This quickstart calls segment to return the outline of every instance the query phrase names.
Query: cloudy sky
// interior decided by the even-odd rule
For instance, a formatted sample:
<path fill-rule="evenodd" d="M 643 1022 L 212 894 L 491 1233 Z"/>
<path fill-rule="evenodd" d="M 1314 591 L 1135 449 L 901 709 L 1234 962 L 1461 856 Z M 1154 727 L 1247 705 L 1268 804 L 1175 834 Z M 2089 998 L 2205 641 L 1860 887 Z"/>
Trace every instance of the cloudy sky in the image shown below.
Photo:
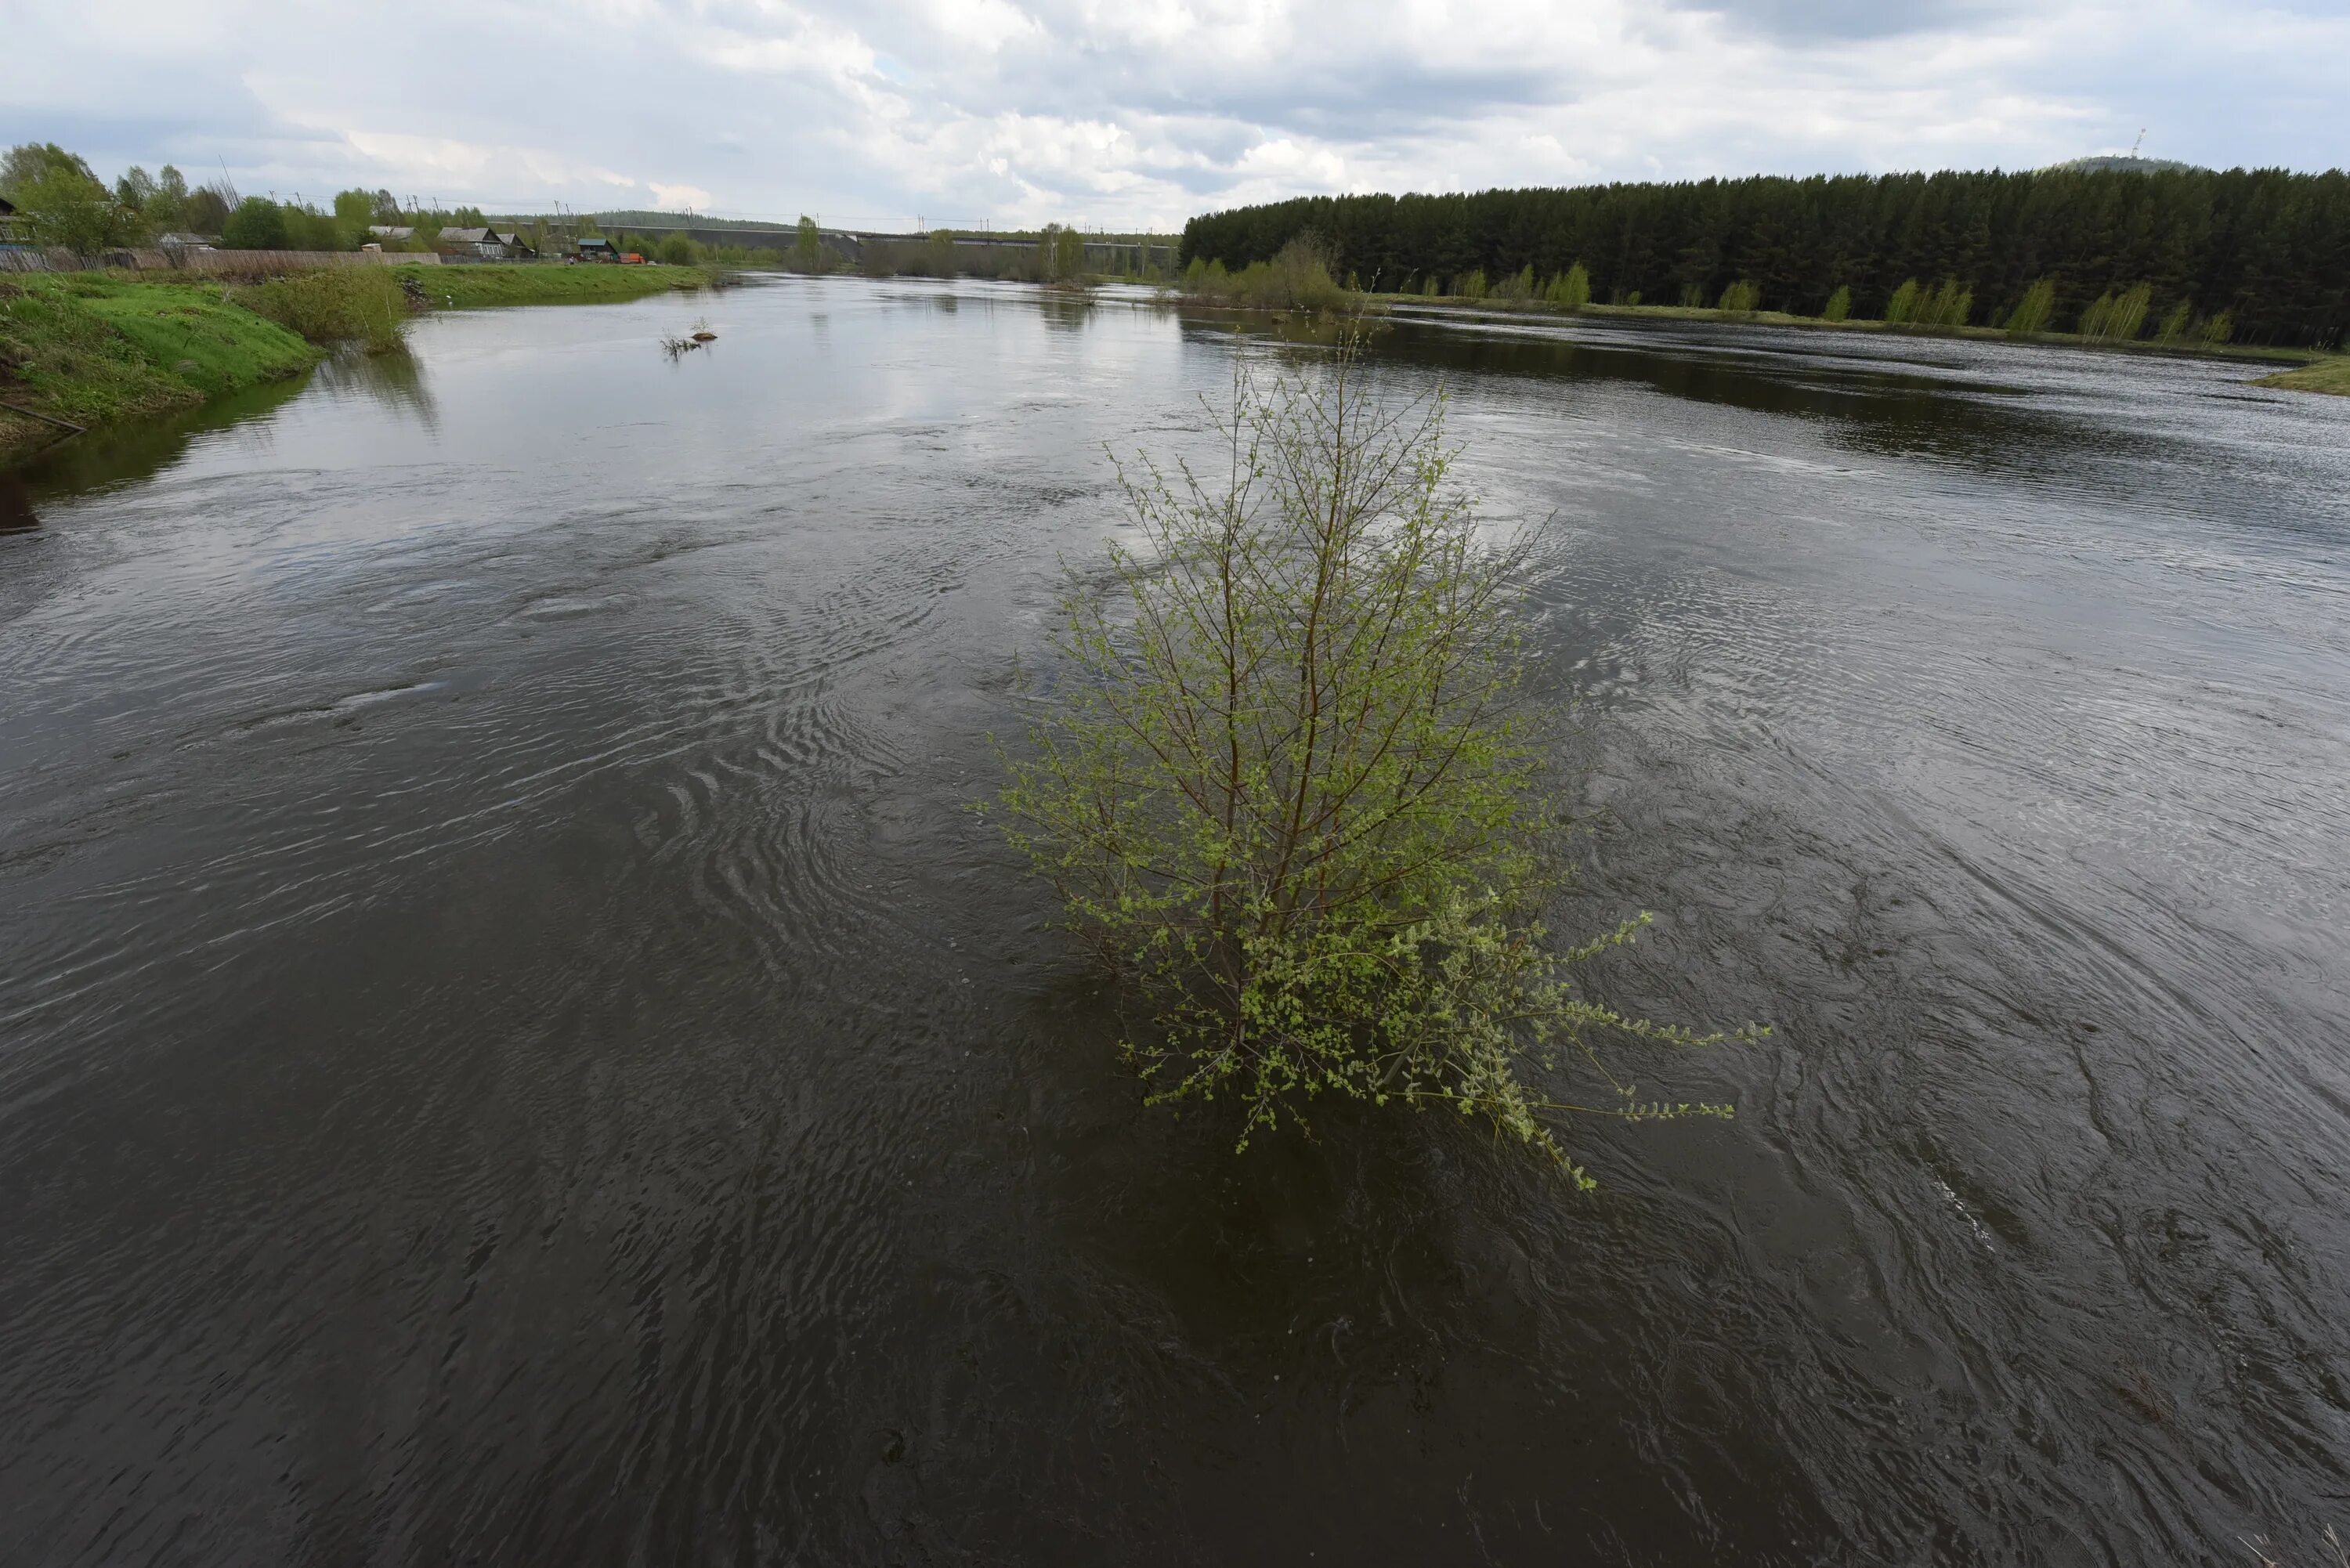
<path fill-rule="evenodd" d="M 2201 163 L 2335 167 L 2350 154 L 2350 0 L 1728 0 L 1675 5 L 1503 0 L 0 0 L 0 139 L 61 140 L 110 178 L 131 161 L 232 177 L 243 192 L 319 199 L 350 184 L 505 210 L 655 206 L 871 225 L 950 223 L 1172 227 L 1201 210 L 1296 193 L 1567 183 L 1621 179 L 2036 164 L 2129 147 L 2144 127 L 2146 153 Z"/>

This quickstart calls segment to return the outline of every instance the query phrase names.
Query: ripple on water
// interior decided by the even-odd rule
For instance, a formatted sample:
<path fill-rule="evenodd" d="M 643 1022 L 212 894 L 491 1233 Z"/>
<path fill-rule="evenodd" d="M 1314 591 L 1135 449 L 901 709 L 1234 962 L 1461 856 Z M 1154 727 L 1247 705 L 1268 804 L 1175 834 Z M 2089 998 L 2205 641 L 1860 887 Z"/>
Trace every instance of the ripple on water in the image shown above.
<path fill-rule="evenodd" d="M 1572 1129 L 1603 1193 L 1579 1199 L 1472 1130 L 1335 1107 L 1236 1158 L 1228 1120 L 1145 1110 L 1113 1059 L 1121 1020 L 1006 850 L 965 809 L 1055 675 L 1042 643 L 1063 562 L 1091 562 L 1114 526 L 1102 445 L 1213 456 L 1193 399 L 1228 387 L 1236 340 L 1180 314 L 1107 304 L 1045 315 L 1019 290 L 793 278 L 731 296 L 726 356 L 647 379 L 677 303 L 432 317 L 398 387 L 326 384 L 237 429 L 27 485 L 39 524 L 0 546 L 0 1557 L 28 1562 L 884 1560 L 2105 1563 L 2220 1559 L 2257 1532 L 2302 1547 L 2350 1492 L 2345 904 L 2350 904 L 2350 671 L 2339 414 L 2230 392 L 2227 369 L 1916 340 L 1398 324 L 1373 369 L 1387 391 L 1450 385 L 1466 468 L 1497 518 L 1557 520 L 1533 580 L 1544 678 L 1587 696 L 1567 758 L 1591 864 L 1553 914 L 1564 932 L 1654 909 L 1652 932 L 1592 977 L 1607 1000 L 1690 1023 L 1772 1022 L 1764 1047 L 1629 1063 L 1644 1096 L 1738 1099 L 1735 1123 Z"/>

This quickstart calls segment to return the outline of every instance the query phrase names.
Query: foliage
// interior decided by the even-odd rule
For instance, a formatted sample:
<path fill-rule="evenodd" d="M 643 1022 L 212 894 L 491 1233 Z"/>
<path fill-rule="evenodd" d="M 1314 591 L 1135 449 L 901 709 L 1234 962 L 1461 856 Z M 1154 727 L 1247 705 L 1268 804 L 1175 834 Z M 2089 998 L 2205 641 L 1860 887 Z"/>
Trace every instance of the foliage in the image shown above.
<path fill-rule="evenodd" d="M 19 192 L 34 183 L 57 176 L 73 176 L 95 182 L 96 176 L 84 160 L 56 143 L 26 143 L 13 146 L 4 154 L 0 154 L 0 194 L 21 202 Z"/>
<path fill-rule="evenodd" d="M 1532 266 L 1528 265 L 1516 274 L 1503 278 L 1491 288 L 1491 296 L 1496 299 L 1514 301 L 1529 300 L 1535 297 L 1537 291 Z"/>
<path fill-rule="evenodd" d="M 2046 331 L 2053 317 L 2055 299 L 2054 280 L 2042 277 L 2030 286 L 2006 320 L 2005 328 L 2011 337 L 2026 337 Z"/>
<path fill-rule="evenodd" d="M 1839 286 L 1829 296 L 1822 310 L 1822 319 L 1835 323 L 1844 322 L 1850 317 L 1852 296 L 1849 286 Z"/>
<path fill-rule="evenodd" d="M 122 206 L 143 213 L 149 202 L 154 198 L 157 189 L 156 182 L 141 166 L 132 165 L 119 178 L 114 188 L 115 200 Z"/>
<path fill-rule="evenodd" d="M 284 210 L 276 203 L 262 197 L 244 198 L 230 214 L 222 234 L 223 244 L 229 249 L 248 250 L 287 249 L 288 242 Z"/>
<path fill-rule="evenodd" d="M 1571 311 L 1579 311 L 1588 305 L 1591 297 L 1590 274 L 1581 262 L 1577 261 L 1565 275 L 1554 277 L 1544 292 L 1544 299 L 1552 305 Z"/>
<path fill-rule="evenodd" d="M 1914 277 L 1907 280 L 1898 287 L 1888 298 L 1883 311 L 1882 319 L 1892 326 L 1908 323 L 1917 310 L 1921 293 L 1918 281 Z"/>
<path fill-rule="evenodd" d="M 2233 323 L 2230 312 L 2222 311 L 2207 319 L 2197 335 L 2206 346 L 2216 348 L 2230 343 L 2233 330 Z"/>
<path fill-rule="evenodd" d="M 826 270 L 819 227 L 812 218 L 803 213 L 797 220 L 795 241 L 789 258 L 789 265 L 796 270 L 809 274 Z"/>
<path fill-rule="evenodd" d="M 1221 427 L 1230 470 L 1220 486 L 1149 465 L 1120 474 L 1142 549 L 1111 546 L 1106 593 L 1073 578 L 1054 646 L 1067 668 L 1060 702 L 1035 725 L 998 804 L 1010 839 L 1063 896 L 1069 921 L 1130 983 L 1150 1019 L 1123 1047 L 1159 1103 L 1233 1096 L 1243 1105 L 1242 1147 L 1325 1094 L 1479 1114 L 1588 1183 L 1555 1140 L 1549 1116 L 1576 1111 L 1531 1079 L 1570 1058 L 1588 1064 L 1618 1092 L 1613 1116 L 1728 1115 L 1727 1106 L 1642 1106 L 1604 1065 L 1592 1035 L 1604 1029 L 1679 1044 L 1701 1037 L 1610 1012 L 1570 986 L 1568 966 L 1633 939 L 1639 919 L 1564 952 L 1551 946 L 1534 914 L 1555 862 L 1557 814 L 1540 790 L 1540 712 L 1526 698 L 1514 576 L 1521 556 L 1485 545 L 1475 513 L 1451 481 L 1440 398 L 1397 408 L 1372 396 L 1355 344 L 1317 376 L 1260 387 L 1243 372 Z"/>
<path fill-rule="evenodd" d="M 2110 291 L 2100 296 L 2084 314 L 2077 328 L 2082 336 L 2103 341 L 2135 341 L 2150 306 L 2150 287 L 2141 283 L 2116 295 Z"/>
<path fill-rule="evenodd" d="M 1482 300 L 1488 293 L 1488 285 L 1485 274 L 1482 269 L 1473 269 L 1454 278 L 1451 292 L 1456 296 L 1471 300 Z"/>
<path fill-rule="evenodd" d="M 1718 303 L 1718 308 L 1724 313 L 1748 315 L 1754 313 L 1759 307 L 1759 290 L 1751 281 L 1740 280 L 1729 285 L 1724 288 Z"/>
<path fill-rule="evenodd" d="M 137 244 L 146 236 L 146 223 L 139 207 L 122 202 L 97 179 L 83 161 L 54 143 L 27 144 L 13 148 L 0 165 L 0 185 L 22 213 L 37 243 L 61 247 L 84 258 Z"/>
<path fill-rule="evenodd" d="M 1952 327 L 1965 326 L 1972 314 L 1973 291 L 1955 279 L 1946 279 L 1939 288 L 1919 296 L 1909 316 L 1911 324 L 1930 327 Z"/>
<path fill-rule="evenodd" d="M 1325 252 L 1314 235 L 1301 235 L 1292 240 L 1270 263 L 1256 263 L 1238 273 L 1227 273 L 1219 264 L 1195 264 L 1183 275 L 1182 290 L 1186 296 L 1206 303 L 1260 309 L 1327 310 L 1342 306 L 1347 296 L 1333 279 Z"/>
<path fill-rule="evenodd" d="M 232 208 L 222 192 L 214 186 L 207 185 L 192 191 L 188 195 L 182 219 L 182 227 L 193 234 L 223 234 Z"/>
<path fill-rule="evenodd" d="M 371 352 L 384 352 L 400 345 L 408 310 L 400 285 L 388 268 L 369 265 L 338 265 L 300 271 L 234 291 L 234 301 L 317 344 L 359 341 Z"/>
<path fill-rule="evenodd" d="M 138 211 L 146 227 L 161 233 L 186 229 L 191 193 L 182 172 L 175 166 L 166 163 L 158 175 L 151 176 L 141 166 L 132 165 L 118 181 L 115 187 L 116 199 L 124 208 Z"/>
<path fill-rule="evenodd" d="M 2158 320 L 2184 297 L 2229 314 L 2245 341 L 2323 347 L 2342 342 L 2350 318 L 2350 171 L 2235 170 L 2140 172 L 2085 170 L 1752 179 L 1437 194 L 1313 197 L 1202 215 L 1187 225 L 1179 260 L 1220 261 L 1232 270 L 1272 256 L 1295 234 L 1314 231 L 1328 244 L 1335 275 L 1394 279 L 1471 273 L 1556 275 L 1580 257 L 1589 265 L 1594 298 L 1675 300 L 1692 288 L 1706 301 L 1740 278 L 1753 280 L 1766 307 L 1812 313 L 1839 286 L 1850 288 L 1853 315 L 1878 315 L 1904 278 L 1956 279 L 2004 320 L 2037 280 L 2054 284 L 2053 324 L 2070 324 L 2098 294 L 2147 283 Z"/>
<path fill-rule="evenodd" d="M 356 243 L 370 225 L 380 222 L 395 222 L 378 218 L 379 200 L 389 192 L 371 192 L 363 189 L 351 189 L 338 192 L 334 199 L 332 208 L 334 221 Z"/>
<path fill-rule="evenodd" d="M 2181 298 L 2165 317 L 2157 331 L 2157 340 L 2166 345 L 2175 345 L 2187 341 L 2189 336 L 2193 315 L 2192 301 Z"/>
<path fill-rule="evenodd" d="M 1039 240 L 1039 256 L 1045 266 L 1047 279 L 1057 281 L 1076 280 L 1084 273 L 1084 244 L 1082 234 L 1075 228 L 1047 223 Z"/>

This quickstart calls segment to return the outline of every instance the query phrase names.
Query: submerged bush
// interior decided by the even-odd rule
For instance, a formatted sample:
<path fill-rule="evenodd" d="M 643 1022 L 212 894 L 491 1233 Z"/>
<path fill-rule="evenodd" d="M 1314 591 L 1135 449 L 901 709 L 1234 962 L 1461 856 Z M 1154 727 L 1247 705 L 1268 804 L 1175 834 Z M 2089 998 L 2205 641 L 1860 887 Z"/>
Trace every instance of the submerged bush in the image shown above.
<path fill-rule="evenodd" d="M 1243 375 L 1222 430 L 1232 477 L 1211 489 L 1189 471 L 1121 472 L 1140 548 L 1110 547 L 1106 592 L 1073 578 L 1055 639 L 1066 693 L 1035 726 L 997 804 L 1010 840 L 1061 893 L 1069 922 L 1124 979 L 1148 1016 L 1122 1046 L 1158 1103 L 1238 1098 L 1243 1147 L 1325 1093 L 1481 1115 L 1588 1183 L 1555 1138 L 1554 1118 L 1594 1107 L 1560 1101 L 1536 1075 L 1580 1062 L 1615 1092 L 1598 1113 L 1638 1118 L 1730 1112 L 1724 1106 L 1641 1105 L 1602 1063 L 1596 1036 L 1606 1030 L 1675 1045 L 1719 1040 L 1619 1014 L 1577 993 L 1566 977 L 1573 964 L 1632 940 L 1645 916 L 1565 950 L 1552 945 L 1536 916 L 1557 859 L 1560 815 L 1541 789 L 1540 710 L 1527 699 L 1514 552 L 1492 548 L 1451 477 L 1440 400 L 1397 408 L 1371 397 L 1352 344 L 1321 375 L 1262 389 Z"/>
<path fill-rule="evenodd" d="M 1849 318 L 1851 307 L 1851 291 L 1848 286 L 1839 286 L 1830 296 L 1822 312 L 1822 319 L 1831 322 L 1843 322 Z"/>
<path fill-rule="evenodd" d="M 1193 260 L 1183 275 L 1184 295 L 1207 303 L 1252 308 L 1323 310 L 1341 306 L 1348 296 L 1331 276 L 1327 250 L 1310 235 L 1292 239 L 1272 261 L 1256 263 L 1238 272 L 1228 272 L 1220 263 Z"/>
<path fill-rule="evenodd" d="M 406 323 L 407 303 L 399 283 L 387 269 L 370 265 L 325 267 L 299 272 L 238 289 L 236 302 L 318 344 L 361 341 L 370 352 L 383 352 L 399 345 Z"/>

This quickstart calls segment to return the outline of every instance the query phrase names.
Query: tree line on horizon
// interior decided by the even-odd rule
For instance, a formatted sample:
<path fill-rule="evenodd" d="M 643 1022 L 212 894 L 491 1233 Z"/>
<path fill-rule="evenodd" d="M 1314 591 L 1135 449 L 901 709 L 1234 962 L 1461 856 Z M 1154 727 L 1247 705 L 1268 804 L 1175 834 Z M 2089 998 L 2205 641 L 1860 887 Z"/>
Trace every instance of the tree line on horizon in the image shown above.
<path fill-rule="evenodd" d="M 1211 263 L 1234 270 L 1274 259 L 1291 241 L 1310 236 L 1330 255 L 1332 273 L 1379 292 L 1440 293 L 1457 277 L 1587 275 L 1590 298 L 1604 303 L 1711 303 L 1736 284 L 1752 285 L 1758 308 L 1818 316 L 1838 306 L 1855 317 L 1887 318 L 1906 284 L 1946 282 L 1970 294 L 1969 320 L 2002 327 L 2019 308 L 2046 315 L 2045 329 L 2112 328 L 2098 305 L 2143 290 L 2150 318 L 2226 316 L 2239 342 L 2336 347 L 2350 328 L 2350 174 L 2260 170 L 2054 171 L 1755 178 L 1436 194 L 1315 196 L 1195 216 L 1184 230 L 1178 264 Z"/>

